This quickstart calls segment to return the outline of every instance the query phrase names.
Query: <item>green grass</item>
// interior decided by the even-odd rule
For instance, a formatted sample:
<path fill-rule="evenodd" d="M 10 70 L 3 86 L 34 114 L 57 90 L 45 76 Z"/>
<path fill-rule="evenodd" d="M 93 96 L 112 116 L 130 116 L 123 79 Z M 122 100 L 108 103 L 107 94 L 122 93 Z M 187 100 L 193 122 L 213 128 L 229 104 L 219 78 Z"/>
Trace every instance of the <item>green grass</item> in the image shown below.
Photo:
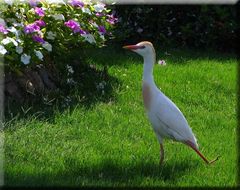
<path fill-rule="evenodd" d="M 236 59 L 233 55 L 205 52 L 199 52 L 191 50 L 167 50 L 172 55 L 165 55 L 161 49 L 157 50 L 159 58 L 167 60 L 167 67 L 156 65 L 154 69 L 155 82 L 167 96 L 171 98 L 184 113 L 198 140 L 201 151 L 210 159 L 221 154 L 221 158 L 213 166 L 206 165 L 191 149 L 180 143 L 165 140 L 165 162 L 163 166 L 159 167 L 159 145 L 144 112 L 141 94 L 142 59 L 133 53 L 113 48 L 106 48 L 101 50 L 92 50 L 88 52 L 87 62 L 95 65 L 99 68 L 109 64 L 109 76 L 105 96 L 96 91 L 86 92 L 73 91 L 73 96 L 79 95 L 79 101 L 74 103 L 71 107 L 59 108 L 55 106 L 44 108 L 48 111 L 43 118 L 31 110 L 25 115 L 19 115 L 12 119 L 8 117 L 5 126 L 5 185 L 10 186 L 102 186 L 168 186 L 172 187 L 179 186 L 236 186 L 237 168 L 236 125 Z M 81 96 L 85 94 L 86 98 L 82 101 Z"/>

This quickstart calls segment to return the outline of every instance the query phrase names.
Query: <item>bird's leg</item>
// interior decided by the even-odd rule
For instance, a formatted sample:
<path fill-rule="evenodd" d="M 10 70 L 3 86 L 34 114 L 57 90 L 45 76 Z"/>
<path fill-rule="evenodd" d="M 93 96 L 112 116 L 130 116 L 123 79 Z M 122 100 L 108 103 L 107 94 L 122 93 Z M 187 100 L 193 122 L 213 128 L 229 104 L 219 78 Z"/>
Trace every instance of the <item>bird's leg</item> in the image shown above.
<path fill-rule="evenodd" d="M 191 147 L 207 164 L 211 164 L 218 160 L 219 156 L 211 161 L 208 161 L 206 157 L 199 151 L 191 141 L 185 141 L 184 143 Z"/>
<path fill-rule="evenodd" d="M 160 143 L 160 165 L 162 165 L 164 158 L 164 150 L 163 145 L 164 144 Z"/>

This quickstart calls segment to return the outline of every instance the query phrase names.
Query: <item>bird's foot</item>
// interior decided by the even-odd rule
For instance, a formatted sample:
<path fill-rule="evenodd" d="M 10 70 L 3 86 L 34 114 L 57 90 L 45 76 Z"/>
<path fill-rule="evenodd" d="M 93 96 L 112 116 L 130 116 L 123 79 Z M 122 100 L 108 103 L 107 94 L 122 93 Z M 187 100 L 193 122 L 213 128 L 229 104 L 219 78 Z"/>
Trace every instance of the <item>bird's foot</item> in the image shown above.
<path fill-rule="evenodd" d="M 220 157 L 221 156 L 217 156 L 216 158 L 211 161 L 210 160 L 208 164 L 212 164 L 217 161 Z"/>

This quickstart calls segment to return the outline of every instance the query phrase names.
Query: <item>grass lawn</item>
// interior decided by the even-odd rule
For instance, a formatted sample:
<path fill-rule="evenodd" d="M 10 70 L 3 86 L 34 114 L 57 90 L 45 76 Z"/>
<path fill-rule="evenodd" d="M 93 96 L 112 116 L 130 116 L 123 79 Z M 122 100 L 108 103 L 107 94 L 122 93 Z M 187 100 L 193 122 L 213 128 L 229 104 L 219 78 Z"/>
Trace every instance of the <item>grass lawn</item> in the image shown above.
<path fill-rule="evenodd" d="M 13 118 L 7 117 L 5 124 L 5 185 L 10 186 L 134 186 L 236 186 L 237 171 L 236 120 L 236 87 L 237 61 L 233 55 L 189 50 L 168 49 L 169 55 L 164 54 L 165 50 L 157 49 L 157 58 L 166 60 L 167 66 L 155 65 L 154 74 L 156 83 L 166 95 L 172 99 L 185 115 L 198 140 L 200 150 L 210 159 L 221 154 L 221 158 L 214 165 L 208 166 L 199 158 L 195 152 L 182 144 L 170 141 L 165 141 L 165 162 L 163 166 L 159 167 L 159 145 L 144 112 L 141 94 L 142 59 L 133 53 L 111 47 L 100 50 L 92 50 L 88 52 L 87 62 L 101 68 L 105 65 L 109 67 L 105 95 L 95 89 L 91 91 L 84 91 L 72 90 L 72 96 L 79 98 L 70 107 L 46 106 L 42 109 L 45 113 L 45 117 L 40 117 L 41 113 L 30 109 L 28 113 L 19 115 Z M 95 86 L 93 81 L 91 86 Z"/>

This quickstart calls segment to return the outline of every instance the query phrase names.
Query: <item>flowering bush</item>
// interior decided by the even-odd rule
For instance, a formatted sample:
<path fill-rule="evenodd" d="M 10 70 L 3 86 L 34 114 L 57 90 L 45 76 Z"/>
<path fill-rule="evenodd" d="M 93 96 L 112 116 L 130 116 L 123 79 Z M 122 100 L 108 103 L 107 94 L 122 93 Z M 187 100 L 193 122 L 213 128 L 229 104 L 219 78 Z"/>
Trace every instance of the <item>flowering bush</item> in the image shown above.
<path fill-rule="evenodd" d="M 64 52 L 72 45 L 77 44 L 88 43 L 97 46 L 102 46 L 107 38 L 111 35 L 110 31 L 117 20 L 110 12 L 106 5 L 100 2 L 96 2 L 94 3 L 89 0 L 70 0 L 66 1 L 60 0 L 22 0 L 14 2 L 13 0 L 5 0 L 5 4 L 1 5 L 0 17 L 4 19 L 0 19 L 0 32 L 3 37 L 0 42 L 0 55 L 4 55 L 5 68 L 15 71 L 19 71 L 27 65 L 34 65 L 39 63 L 43 63 L 45 56 L 55 53 Z"/>

